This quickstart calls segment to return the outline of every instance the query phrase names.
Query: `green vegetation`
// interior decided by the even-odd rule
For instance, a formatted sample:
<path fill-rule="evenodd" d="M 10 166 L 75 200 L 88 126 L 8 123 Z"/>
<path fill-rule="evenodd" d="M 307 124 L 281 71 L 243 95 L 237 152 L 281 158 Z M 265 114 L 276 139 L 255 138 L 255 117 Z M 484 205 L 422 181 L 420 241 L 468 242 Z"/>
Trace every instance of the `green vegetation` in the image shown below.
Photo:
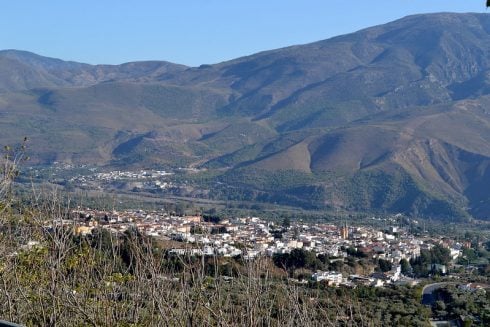
<path fill-rule="evenodd" d="M 293 275 L 293 273 L 296 269 L 305 268 L 312 270 L 322 269 L 325 263 L 316 257 L 315 253 L 303 250 L 304 249 L 295 249 L 290 252 L 292 253 L 280 254 L 275 254 L 273 258 L 274 264 L 279 267 L 290 272 L 290 275 Z"/>
<path fill-rule="evenodd" d="M 461 319 L 465 324 L 465 326 L 486 326 L 490 324 L 490 293 L 482 289 L 466 289 L 463 287 L 448 286 L 437 291 L 437 295 L 438 301 L 435 302 L 432 309 L 436 318 L 441 319 L 448 320 Z"/>
<path fill-rule="evenodd" d="M 352 210 L 357 210 L 364 208 L 388 212 L 401 212 L 411 216 L 420 216 L 445 218 L 443 220 L 463 220 L 467 219 L 468 215 L 456 206 L 447 200 L 436 197 L 428 193 L 415 182 L 407 173 L 400 169 L 387 173 L 379 169 L 377 170 L 369 170 L 356 173 L 343 187 L 342 191 L 349 204 L 348 207 Z"/>
<path fill-rule="evenodd" d="M 430 274 L 435 274 L 440 273 L 435 269 L 433 269 L 428 266 L 435 265 L 447 265 L 451 260 L 450 253 L 449 249 L 445 248 L 440 245 L 436 245 L 429 250 L 421 250 L 420 256 L 415 259 L 410 259 L 410 265 L 412 269 L 413 274 L 418 277 L 426 277 Z"/>
<path fill-rule="evenodd" d="M 188 178 L 198 187 L 205 187 L 210 189 L 209 197 L 216 200 L 251 201 L 274 203 L 301 207 L 307 209 L 330 209 L 334 208 L 333 201 L 342 202 L 344 210 L 353 212 L 360 211 L 369 211 L 379 214 L 387 214 L 391 212 L 403 213 L 409 216 L 418 217 L 434 217 L 442 220 L 463 221 L 468 220 L 468 214 L 458 208 L 458 205 L 437 197 L 427 192 L 422 188 L 405 172 L 399 169 L 387 174 L 381 170 L 369 170 L 357 173 L 352 176 L 340 178 L 339 174 L 330 172 L 312 173 L 301 172 L 296 170 L 269 170 L 250 168 L 240 168 L 221 174 L 207 172 Z M 198 180 L 199 176 L 214 177 L 215 185 L 212 179 Z"/>

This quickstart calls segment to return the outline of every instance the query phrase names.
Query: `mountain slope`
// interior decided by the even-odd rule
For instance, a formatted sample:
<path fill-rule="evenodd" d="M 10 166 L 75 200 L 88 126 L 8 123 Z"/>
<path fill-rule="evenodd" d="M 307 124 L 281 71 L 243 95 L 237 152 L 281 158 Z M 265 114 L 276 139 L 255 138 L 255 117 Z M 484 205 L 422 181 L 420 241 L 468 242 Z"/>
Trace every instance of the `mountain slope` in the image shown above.
<path fill-rule="evenodd" d="M 306 207 L 394 212 L 465 220 L 467 213 L 480 218 L 490 217 L 490 191 L 487 187 L 490 175 L 490 16 L 483 14 L 458 14 L 442 13 L 411 16 L 393 22 L 322 41 L 264 52 L 218 64 L 187 67 L 166 62 L 137 62 L 114 66 L 73 63 L 12 50 L 0 51 L 0 143 L 11 144 L 27 136 L 31 139 L 33 162 L 48 163 L 55 161 L 79 162 L 111 166 L 201 166 L 215 171 L 221 186 L 209 191 L 210 196 L 285 203 Z"/>
<path fill-rule="evenodd" d="M 155 80 L 170 76 L 186 69 L 184 65 L 178 65 L 166 62 L 155 61 L 127 63 L 120 65 L 91 65 L 73 62 L 68 62 L 57 59 L 49 58 L 25 51 L 8 50 L 4 50 L 0 52 L 0 92 L 11 91 L 22 91 L 37 88 L 68 87 L 78 87 L 89 86 L 108 81 L 134 81 L 138 82 Z"/>

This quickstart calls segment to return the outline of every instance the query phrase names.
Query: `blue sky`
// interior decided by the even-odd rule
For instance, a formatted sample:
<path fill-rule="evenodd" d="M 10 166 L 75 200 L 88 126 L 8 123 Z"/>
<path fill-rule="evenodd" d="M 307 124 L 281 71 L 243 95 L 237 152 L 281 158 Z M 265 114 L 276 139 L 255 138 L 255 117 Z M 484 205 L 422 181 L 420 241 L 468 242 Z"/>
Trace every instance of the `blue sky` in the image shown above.
<path fill-rule="evenodd" d="M 483 0 L 352 0 L 141 0 L 16 0 L 3 2 L 0 8 L 0 49 L 16 49 L 32 51 L 47 56 L 90 63 L 114 64 L 139 60 L 163 60 L 195 66 L 205 63 L 215 63 L 249 54 L 290 45 L 307 43 L 354 31 L 366 27 L 387 22 L 412 14 L 432 12 L 486 12 Z"/>

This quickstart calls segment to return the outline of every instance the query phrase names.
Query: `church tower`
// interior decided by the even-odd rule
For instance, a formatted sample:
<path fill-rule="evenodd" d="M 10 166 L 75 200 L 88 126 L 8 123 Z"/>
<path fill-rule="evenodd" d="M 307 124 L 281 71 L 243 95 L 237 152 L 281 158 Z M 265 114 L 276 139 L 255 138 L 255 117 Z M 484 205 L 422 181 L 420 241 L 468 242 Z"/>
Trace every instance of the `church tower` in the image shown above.
<path fill-rule="evenodd" d="M 348 239 L 349 235 L 349 230 L 346 222 L 345 221 L 341 228 L 340 235 L 343 239 Z"/>

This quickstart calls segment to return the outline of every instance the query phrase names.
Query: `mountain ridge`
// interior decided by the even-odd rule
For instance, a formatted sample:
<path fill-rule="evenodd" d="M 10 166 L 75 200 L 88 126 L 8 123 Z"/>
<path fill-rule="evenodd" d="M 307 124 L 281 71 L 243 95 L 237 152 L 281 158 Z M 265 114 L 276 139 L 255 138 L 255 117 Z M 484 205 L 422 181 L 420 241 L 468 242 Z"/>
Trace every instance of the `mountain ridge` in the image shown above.
<path fill-rule="evenodd" d="M 136 62 L 119 65 L 90 65 L 47 58 L 24 52 L 0 51 L 0 143 L 11 144 L 26 136 L 32 140 L 33 160 L 40 163 L 60 161 L 116 166 L 146 167 L 162 165 L 172 167 L 191 165 L 219 171 L 220 185 L 240 186 L 240 196 L 253 201 L 292 202 L 302 206 L 402 212 L 413 215 L 442 216 L 453 219 L 467 219 L 468 213 L 480 218 L 490 217 L 490 192 L 484 184 L 490 174 L 490 110 L 490 16 L 483 14 L 460 14 L 442 13 L 409 16 L 396 21 L 309 44 L 286 47 L 215 64 L 190 67 L 159 61 Z M 272 189 L 264 186 L 263 182 L 272 179 L 268 174 L 283 181 L 282 186 Z M 229 197 L 224 186 L 209 193 L 217 197 Z M 249 179 L 239 181 L 232 174 Z"/>

